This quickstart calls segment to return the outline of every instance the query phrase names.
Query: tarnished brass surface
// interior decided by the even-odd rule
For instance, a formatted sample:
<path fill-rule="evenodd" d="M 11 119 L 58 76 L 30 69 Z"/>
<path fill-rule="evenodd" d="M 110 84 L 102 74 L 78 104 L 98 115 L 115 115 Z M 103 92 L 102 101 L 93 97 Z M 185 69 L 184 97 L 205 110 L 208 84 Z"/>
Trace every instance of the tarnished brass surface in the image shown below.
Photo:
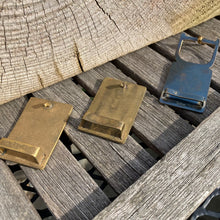
<path fill-rule="evenodd" d="M 85 114 L 79 126 L 79 130 L 83 131 L 115 141 L 121 143 L 125 143 L 128 135 L 136 116 L 141 103 L 146 91 L 146 88 L 135 84 L 114 79 L 110 78 L 105 78 L 102 83 L 93 101 L 88 110 Z"/>
<path fill-rule="evenodd" d="M 2 138 L 0 141 L 0 158 L 8 160 L 32 167 L 42 169 L 44 169 L 48 160 L 52 153 L 72 111 L 72 106 L 67 104 L 59 103 L 42 99 L 32 97 L 27 104 L 24 110 L 8 138 Z"/>

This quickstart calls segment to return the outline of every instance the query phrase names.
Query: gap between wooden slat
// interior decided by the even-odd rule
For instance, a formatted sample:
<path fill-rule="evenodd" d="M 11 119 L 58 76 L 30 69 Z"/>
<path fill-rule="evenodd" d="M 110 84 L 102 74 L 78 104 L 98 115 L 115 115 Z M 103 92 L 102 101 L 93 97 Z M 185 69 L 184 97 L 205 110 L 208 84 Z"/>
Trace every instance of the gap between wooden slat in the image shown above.
<path fill-rule="evenodd" d="M 107 196 L 110 200 L 111 201 L 115 199 L 118 195 L 118 194 L 107 182 L 104 177 L 99 171 L 98 177 L 93 177 L 96 175 L 93 173 L 98 171 L 91 163 L 86 157 L 83 153 L 83 152 L 78 149 L 72 142 L 68 136 L 65 131 L 61 134 L 60 140 L 66 147 L 81 165 L 81 161 L 85 160 L 89 161 L 88 162 L 92 167 L 92 169 L 88 170 L 83 165 L 83 167 L 94 181 L 97 183 L 102 190 Z M 107 191 L 108 193 L 107 195 L 104 191 L 106 188 L 106 187 L 111 188 L 109 194 L 109 190 Z M 101 185 L 97 182 L 97 178 L 98 178 L 99 181 L 103 181 L 102 185 Z M 74 154 L 73 149 L 77 149 L 77 153 L 75 153 Z M 105 187 L 103 190 L 103 188 L 102 187 L 104 183 Z M 96 170 L 93 172 L 91 172 L 94 168 Z M 112 193 L 115 196 L 113 197 L 112 198 Z"/>

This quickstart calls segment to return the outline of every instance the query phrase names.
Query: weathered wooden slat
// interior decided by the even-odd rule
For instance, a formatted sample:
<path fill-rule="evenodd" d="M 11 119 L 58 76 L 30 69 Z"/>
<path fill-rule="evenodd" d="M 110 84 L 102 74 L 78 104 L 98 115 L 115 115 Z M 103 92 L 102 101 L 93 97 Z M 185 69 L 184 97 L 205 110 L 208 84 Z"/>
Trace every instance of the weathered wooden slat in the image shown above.
<path fill-rule="evenodd" d="M 39 215 L 28 198 L 26 196 L 17 181 L 8 167 L 1 159 L 0 161 L 0 219 L 5 220 L 10 220 L 31 219 L 41 219 Z"/>
<path fill-rule="evenodd" d="M 40 219 L 40 217 L 34 208 L 29 200 L 26 196 L 11 172 L 4 162 L 0 160 L 0 213 L 0 219 L 18 219 L 16 220 L 25 219 Z M 0 139 L 7 133 L 8 133 L 7 126 L 4 121 L 13 120 L 14 116 L 10 114 L 14 109 L 15 107 L 21 109 L 26 102 L 26 98 L 21 98 L 19 102 L 15 102 L 14 106 L 12 101 L 6 104 L 5 103 L 5 107 L 4 111 L 0 107 Z M 20 112 L 16 112 L 15 115 L 18 116 Z"/>
<path fill-rule="evenodd" d="M 58 144 L 53 153 L 46 167 L 43 171 L 21 166 L 28 178 L 32 183 L 51 211 L 54 216 L 59 219 L 90 219 L 100 212 L 103 208 L 109 204 L 109 200 L 108 199 L 98 186 L 87 173 L 79 164 L 73 156 L 60 141 Z M 25 105 L 26 100 L 22 98 L 0 106 L 0 120 L 2 131 L 0 136 L 7 136 L 20 114 Z"/>
<path fill-rule="evenodd" d="M 194 27 L 194 28 L 189 29 L 189 32 L 193 33 L 194 35 L 199 36 L 199 35 L 204 37 L 208 39 L 215 40 L 220 38 L 220 30 L 219 32 L 220 26 L 220 20 L 214 18 L 199 25 Z"/>
<path fill-rule="evenodd" d="M 0 219 L 40 219 L 40 217 L 34 208 L 29 200 L 26 196 L 11 172 L 4 162 L 0 160 L 0 215 Z M 5 105 L 5 109 L 0 108 L 0 138 L 4 137 L 4 135 L 8 133 L 7 125 L 9 125 L 7 122 L 12 120 L 19 115 L 20 112 L 14 112 L 14 114 L 10 114 L 14 111 L 14 108 L 22 109 L 22 106 L 27 102 L 26 98 L 21 98 L 19 102 L 10 102 Z M 5 123 L 6 120 L 6 124 Z"/>
<path fill-rule="evenodd" d="M 127 190 L 123 193 L 109 206 L 100 213 L 95 219 L 159 219 L 163 220 L 172 219 L 187 219 L 191 214 L 207 197 L 214 189 L 220 185 L 219 169 L 220 165 L 220 108 L 218 108 L 212 115 L 199 126 L 186 138 L 175 147 L 162 159 L 148 171 L 135 183 Z"/>
<path fill-rule="evenodd" d="M 149 90 L 159 97 L 161 93 L 166 80 L 167 75 L 169 71 L 169 67 L 171 66 L 171 62 L 165 57 L 161 55 L 149 47 L 145 47 L 137 51 L 117 59 L 114 63 L 128 75 L 136 81 L 141 84 L 147 86 Z M 220 94 L 216 91 L 211 88 L 210 87 L 206 108 L 203 114 L 200 114 L 185 110 L 179 109 L 175 109 L 179 112 L 185 117 L 193 123 L 197 125 L 198 124 L 212 113 L 216 109 L 220 106 Z"/>
<path fill-rule="evenodd" d="M 0 160 L 0 213 L 0 219 L 19 219 L 17 220 L 24 219 L 40 219 L 40 217 L 34 208 L 29 200 L 26 196 L 11 172 L 4 162 Z M 13 120 L 14 116 L 10 113 L 16 108 L 20 108 L 27 102 L 26 98 L 21 98 L 19 102 L 15 102 L 14 106 L 12 101 L 6 104 L 5 103 L 5 107 L 4 111 L 0 107 L 0 137 L 1 139 L 8 131 L 4 121 Z M 14 115 L 18 116 L 20 112 L 15 112 Z"/>
<path fill-rule="evenodd" d="M 182 49 L 180 54 L 183 59 L 191 62 L 200 63 L 206 63 L 211 60 L 211 59 L 213 52 L 213 48 L 207 45 L 197 45 L 194 43 L 190 43 L 184 42 Z M 178 35 L 176 35 L 156 43 L 157 48 L 166 56 L 166 53 L 171 59 L 175 59 L 174 57 L 177 46 L 180 37 L 179 33 Z M 216 90 L 220 91 L 220 76 L 219 72 L 220 66 L 220 54 L 218 51 L 215 62 L 212 68 L 212 85 Z M 209 38 L 215 40 L 216 38 L 216 34 L 215 36 L 213 32 L 211 36 L 211 31 L 210 31 Z M 219 21 L 219 26 L 216 28 L 220 29 L 220 23 Z M 211 26 L 208 30 L 212 28 Z"/>
<path fill-rule="evenodd" d="M 44 171 L 31 169 L 27 167 L 22 166 L 22 168 L 38 192 L 46 203 L 46 204 L 56 218 L 61 219 L 91 219 L 109 204 L 110 202 L 103 192 L 67 149 L 60 141 L 58 143 Z"/>
<path fill-rule="evenodd" d="M 81 120 L 82 116 L 88 108 L 91 100 L 79 87 L 70 80 L 66 80 L 62 82 L 33 94 L 36 96 L 42 97 L 62 102 L 66 102 L 73 105 L 74 109 L 69 121 L 65 127 L 65 131 L 70 139 L 85 155 L 90 161 L 100 172 L 106 179 L 116 192 L 120 193 L 123 191 L 134 182 L 148 169 L 156 162 L 151 155 L 146 152 L 134 139 L 129 136 L 125 144 L 119 144 L 79 131 L 77 128 Z"/>
<path fill-rule="evenodd" d="M 213 17 L 220 14 L 220 6 L 218 0 L 205 0 L 201 1 L 197 0 L 180 1 L 172 0 L 168 2 L 154 0 L 150 2 L 140 1 L 117 1 L 111 0 L 99 1 L 101 0 L 89 1 L 53 0 L 47 1 L 41 0 L 35 1 L 27 0 L 25 1 L 5 1 L 1 2 L 0 32 L 0 74 L 1 78 L 0 85 L 0 104 L 15 98 L 47 86 L 77 74 L 83 71 L 88 70 L 130 52 L 196 25 Z"/>
<path fill-rule="evenodd" d="M 158 101 L 156 97 L 152 96 L 149 92 L 147 92 L 134 123 L 133 130 L 137 136 L 150 146 L 156 149 L 165 154 L 181 140 L 193 130 L 193 128 L 188 122 L 184 120 L 179 116 L 171 109 L 166 106 L 161 105 Z M 125 75 L 111 63 L 106 64 L 101 66 L 87 72 L 79 75 L 76 77 L 78 81 L 90 94 L 94 96 L 98 89 L 101 83 L 105 77 L 111 77 L 135 83 L 133 82 L 135 81 Z"/>

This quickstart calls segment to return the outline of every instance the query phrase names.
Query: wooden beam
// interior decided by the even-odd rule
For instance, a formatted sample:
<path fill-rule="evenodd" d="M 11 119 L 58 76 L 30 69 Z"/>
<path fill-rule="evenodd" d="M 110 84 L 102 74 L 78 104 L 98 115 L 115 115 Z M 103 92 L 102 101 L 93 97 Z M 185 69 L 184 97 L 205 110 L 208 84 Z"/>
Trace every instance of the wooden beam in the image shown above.
<path fill-rule="evenodd" d="M 220 168 L 220 107 L 215 112 L 200 125 L 187 137 L 169 152 L 155 165 L 148 171 L 135 183 L 127 190 L 123 193 L 109 206 L 100 213 L 95 219 L 148 219 L 187 219 L 192 213 L 205 199 L 212 191 L 220 185 L 219 166 Z"/>
<path fill-rule="evenodd" d="M 5 1 L 1 2 L 0 31 L 0 104 L 37 90 L 90 69 L 147 45 L 175 34 L 207 20 L 212 17 L 220 14 L 220 5 L 218 0 L 205 0 L 201 1 L 197 0 L 180 1 L 172 0 L 168 2 L 160 0 L 153 0 L 149 2 L 143 1 L 126 1 L 104 0 L 86 1 L 54 0 L 46 1 L 42 0 L 36 1 L 27 0 L 28 1 Z"/>

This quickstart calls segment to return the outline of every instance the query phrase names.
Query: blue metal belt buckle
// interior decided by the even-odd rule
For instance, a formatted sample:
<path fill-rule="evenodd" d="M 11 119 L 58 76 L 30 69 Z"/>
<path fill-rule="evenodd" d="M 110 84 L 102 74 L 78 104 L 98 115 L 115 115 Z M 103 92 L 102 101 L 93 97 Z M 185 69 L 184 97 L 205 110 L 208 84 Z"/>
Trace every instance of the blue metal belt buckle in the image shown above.
<path fill-rule="evenodd" d="M 160 98 L 161 103 L 185 109 L 201 113 L 205 110 L 206 103 L 207 97 L 212 75 L 212 71 L 210 68 L 213 64 L 218 50 L 219 44 L 219 40 L 213 41 L 205 39 L 201 37 L 193 37 L 187 36 L 183 33 L 181 35 L 177 50 L 175 55 L 176 61 L 172 65 L 169 72 L 167 79 Z M 200 44 L 206 44 L 215 46 L 213 54 L 211 60 L 206 64 L 200 64 L 188 62 L 181 59 L 179 54 L 183 43 L 183 40 L 196 41 Z"/>

